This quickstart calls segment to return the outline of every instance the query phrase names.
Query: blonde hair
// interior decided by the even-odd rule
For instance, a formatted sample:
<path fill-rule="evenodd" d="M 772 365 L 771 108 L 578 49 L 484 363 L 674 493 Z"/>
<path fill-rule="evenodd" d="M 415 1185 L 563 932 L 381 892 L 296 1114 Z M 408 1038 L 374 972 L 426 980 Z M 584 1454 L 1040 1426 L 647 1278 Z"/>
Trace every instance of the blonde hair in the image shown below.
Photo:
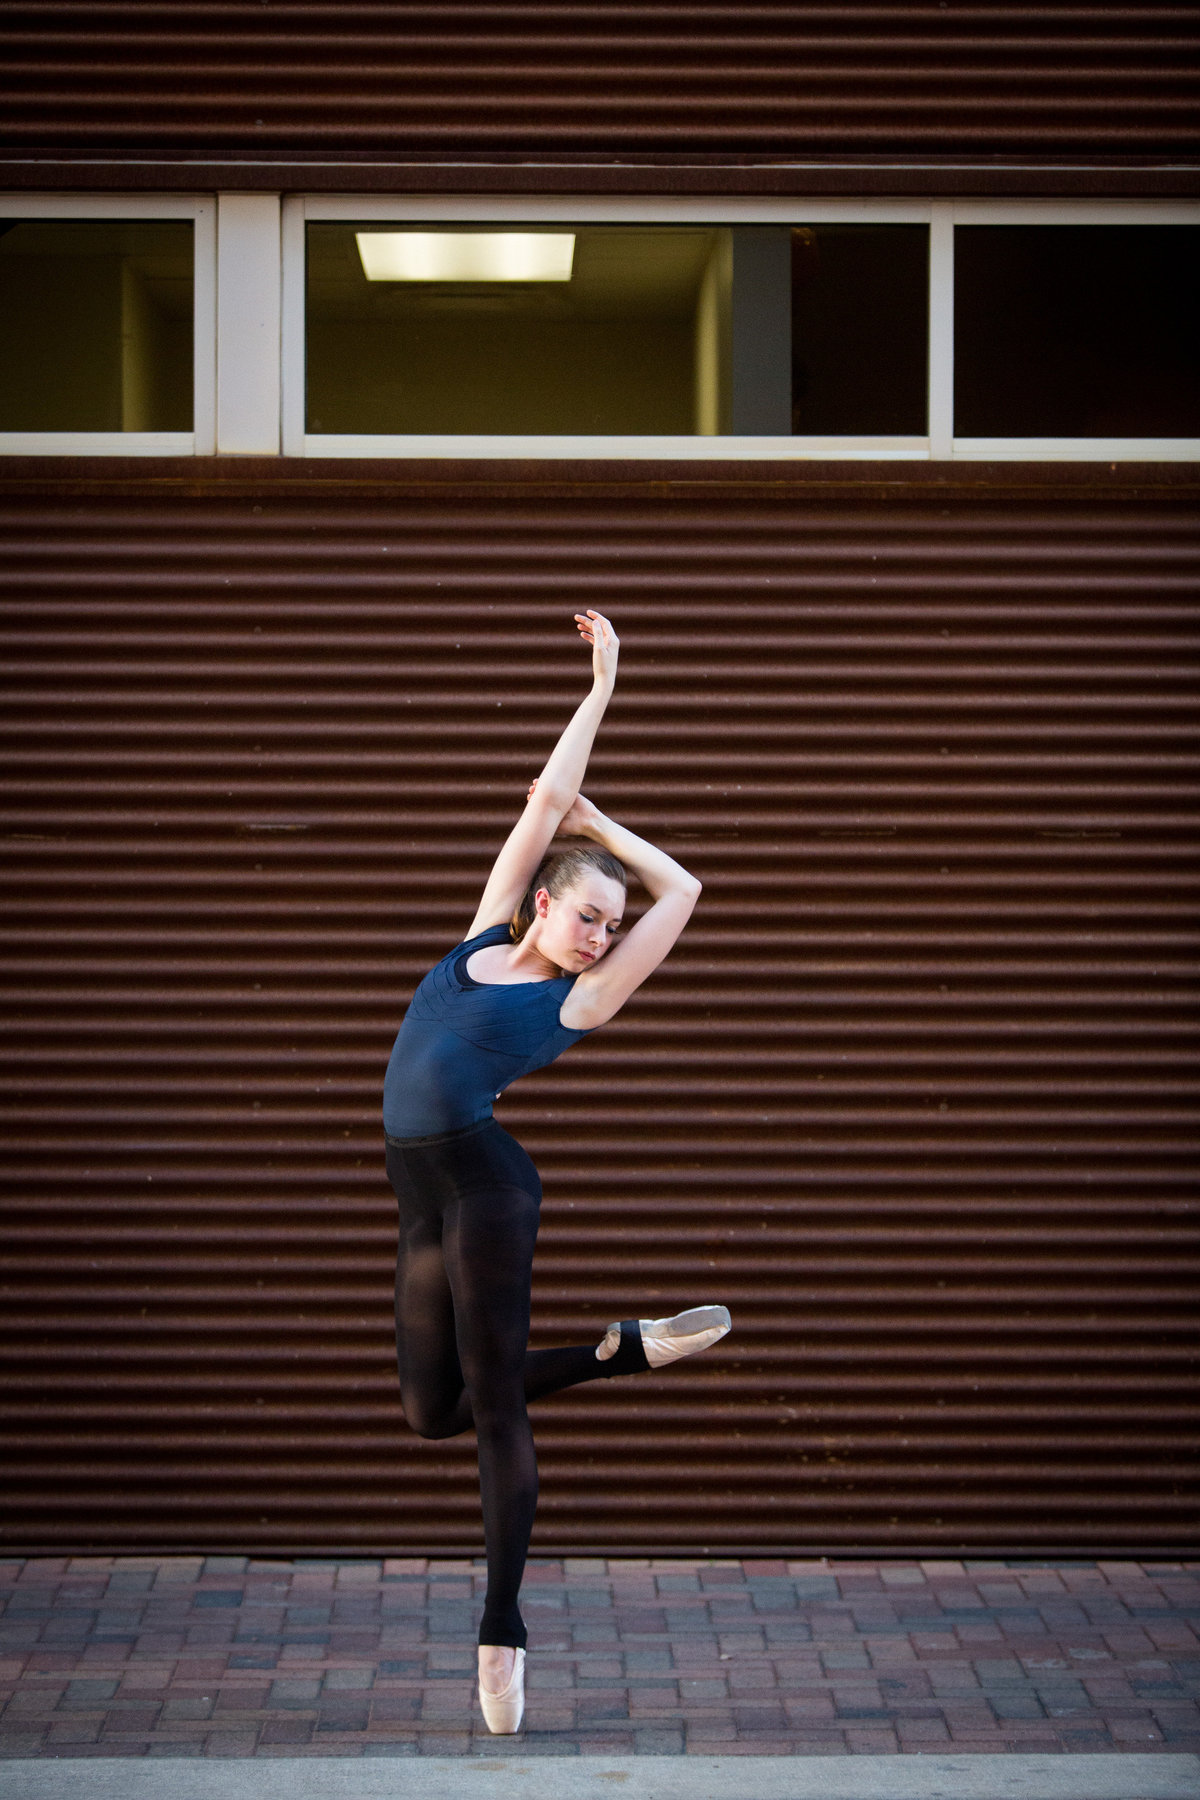
<path fill-rule="evenodd" d="M 559 897 L 584 877 L 587 870 L 593 870 L 627 888 L 627 873 L 620 861 L 609 852 L 588 842 L 551 849 L 546 855 L 516 909 L 509 927 L 511 940 L 518 943 L 535 918 L 535 895 L 544 887 L 554 897 Z"/>

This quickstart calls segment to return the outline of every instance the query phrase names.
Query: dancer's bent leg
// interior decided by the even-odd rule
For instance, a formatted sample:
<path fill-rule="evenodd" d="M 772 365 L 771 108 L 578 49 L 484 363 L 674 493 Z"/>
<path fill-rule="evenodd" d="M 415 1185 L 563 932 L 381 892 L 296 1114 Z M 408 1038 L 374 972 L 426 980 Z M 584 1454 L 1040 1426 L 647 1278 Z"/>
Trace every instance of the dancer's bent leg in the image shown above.
<path fill-rule="evenodd" d="M 475 1421 L 458 1354 L 454 1306 L 443 1247 L 443 1213 L 445 1205 L 466 1190 L 487 1185 L 491 1175 L 502 1185 L 511 1185 L 541 1194 L 536 1168 L 517 1142 L 495 1125 L 475 1139 L 460 1140 L 449 1145 L 423 1145 L 413 1149 L 387 1148 L 387 1171 L 398 1201 L 400 1230 L 395 1293 L 398 1370 L 405 1415 L 411 1427 L 427 1438 L 446 1438 L 471 1430 Z M 595 1343 L 524 1352 L 523 1373 L 524 1398 L 531 1401 L 582 1383 L 628 1372 L 620 1363 L 597 1361 Z"/>

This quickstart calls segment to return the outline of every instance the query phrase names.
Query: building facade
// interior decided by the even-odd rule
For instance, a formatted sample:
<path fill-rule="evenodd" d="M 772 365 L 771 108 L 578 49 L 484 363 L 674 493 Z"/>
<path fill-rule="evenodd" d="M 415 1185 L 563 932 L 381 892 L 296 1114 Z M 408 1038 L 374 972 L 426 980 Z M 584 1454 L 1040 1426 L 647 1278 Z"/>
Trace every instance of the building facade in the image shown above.
<path fill-rule="evenodd" d="M 1186 6 L 602 6 L 50 5 L 10 10 L 0 181 L 0 494 L 5 548 L 7 1085 L 6 1542 L 13 1548 L 477 1549 L 473 1446 L 416 1441 L 400 1414 L 390 1343 L 394 1204 L 383 1176 L 377 1100 L 391 1038 L 416 978 L 467 925 L 489 861 L 583 679 L 569 615 L 594 604 L 621 630 L 623 675 L 593 763 L 597 799 L 697 871 L 705 896 L 678 950 L 613 1025 L 501 1102 L 546 1180 L 533 1310 L 536 1343 L 586 1339 L 617 1316 L 725 1299 L 736 1332 L 696 1366 L 539 1405 L 543 1490 L 535 1551 L 1093 1552 L 1194 1546 L 1196 609 L 1200 432 L 1198 15 Z"/>

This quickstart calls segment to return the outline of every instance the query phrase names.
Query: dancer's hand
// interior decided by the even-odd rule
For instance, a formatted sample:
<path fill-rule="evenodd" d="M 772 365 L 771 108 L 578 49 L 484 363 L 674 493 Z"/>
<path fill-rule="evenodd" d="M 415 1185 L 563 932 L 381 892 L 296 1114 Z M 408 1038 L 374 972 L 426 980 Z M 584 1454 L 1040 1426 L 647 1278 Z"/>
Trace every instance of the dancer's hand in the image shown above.
<path fill-rule="evenodd" d="M 579 793 L 562 821 L 559 830 L 563 835 L 592 836 L 594 827 L 602 817 L 599 809 L 583 795 Z"/>
<path fill-rule="evenodd" d="M 591 829 L 602 817 L 599 809 L 583 795 L 579 794 L 575 798 L 571 806 L 563 817 L 558 829 L 562 835 L 591 836 Z M 538 786 L 536 777 L 527 790 L 527 800 L 532 798 Z"/>
<path fill-rule="evenodd" d="M 609 619 L 590 608 L 586 613 L 574 615 L 582 639 L 591 646 L 593 654 L 593 672 L 595 680 L 610 691 L 615 682 L 619 649 L 619 640 Z"/>

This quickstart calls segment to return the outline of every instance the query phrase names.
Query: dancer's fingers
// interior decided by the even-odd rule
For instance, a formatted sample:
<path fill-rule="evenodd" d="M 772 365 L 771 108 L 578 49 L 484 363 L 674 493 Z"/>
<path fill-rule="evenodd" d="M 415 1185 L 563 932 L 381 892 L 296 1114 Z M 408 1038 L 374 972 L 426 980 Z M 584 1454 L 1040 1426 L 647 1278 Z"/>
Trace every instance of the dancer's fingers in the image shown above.
<path fill-rule="evenodd" d="M 611 678 L 615 671 L 619 648 L 619 641 L 610 621 L 603 615 L 589 608 L 588 616 L 592 629 L 590 639 L 593 650 L 593 666 L 596 674 Z"/>

